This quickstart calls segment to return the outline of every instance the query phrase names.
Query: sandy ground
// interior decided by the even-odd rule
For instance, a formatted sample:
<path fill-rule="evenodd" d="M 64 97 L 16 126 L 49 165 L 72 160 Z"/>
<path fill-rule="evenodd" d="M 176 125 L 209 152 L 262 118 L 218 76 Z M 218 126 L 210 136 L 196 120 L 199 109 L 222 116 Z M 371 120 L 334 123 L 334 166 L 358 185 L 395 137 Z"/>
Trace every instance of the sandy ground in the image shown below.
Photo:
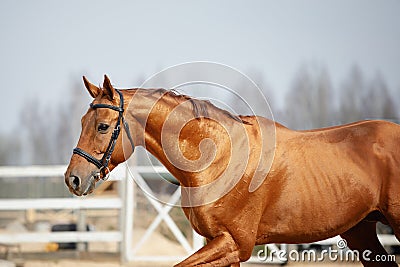
<path fill-rule="evenodd" d="M 156 262 L 152 263 L 144 263 L 136 262 L 123 265 L 116 263 L 102 263 L 90 261 L 62 260 L 58 262 L 48 261 L 32 261 L 25 263 L 24 267 L 69 267 L 73 266 L 86 267 L 168 267 L 173 266 L 174 263 L 160 263 Z M 318 263 L 320 264 L 312 263 L 290 263 L 285 266 L 302 267 L 325 267 L 354 266 L 354 267 L 363 265 L 359 264 L 355 264 L 343 263 L 342 264 L 336 263 Z M 280 266 L 278 265 L 256 264 L 250 263 L 244 263 L 240 265 L 243 267 L 259 267 L 276 266 Z"/>

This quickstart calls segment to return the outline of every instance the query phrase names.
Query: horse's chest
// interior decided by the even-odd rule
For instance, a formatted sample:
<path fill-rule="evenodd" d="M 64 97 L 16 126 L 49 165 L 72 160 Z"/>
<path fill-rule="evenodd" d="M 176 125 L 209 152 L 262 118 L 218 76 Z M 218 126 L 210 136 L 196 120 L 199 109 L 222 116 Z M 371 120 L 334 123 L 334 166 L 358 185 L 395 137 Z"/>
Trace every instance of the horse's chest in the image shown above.
<path fill-rule="evenodd" d="M 208 238 L 212 238 L 216 236 L 223 230 L 226 223 L 221 221 L 224 216 L 220 213 L 223 211 L 218 208 L 220 207 L 211 206 L 213 207 L 201 207 L 183 208 L 184 212 L 186 216 L 190 222 L 194 230 L 204 237 Z"/>

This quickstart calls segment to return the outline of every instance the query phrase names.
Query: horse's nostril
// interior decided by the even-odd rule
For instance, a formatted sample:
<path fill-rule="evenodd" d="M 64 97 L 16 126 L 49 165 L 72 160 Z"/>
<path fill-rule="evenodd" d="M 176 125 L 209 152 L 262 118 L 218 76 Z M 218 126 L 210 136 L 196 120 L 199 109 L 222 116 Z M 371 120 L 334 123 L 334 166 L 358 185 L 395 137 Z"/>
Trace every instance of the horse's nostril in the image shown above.
<path fill-rule="evenodd" d="M 75 176 L 70 176 L 69 179 L 69 183 L 72 188 L 75 189 L 79 188 L 79 187 L 81 183 L 81 181 L 79 177 Z"/>

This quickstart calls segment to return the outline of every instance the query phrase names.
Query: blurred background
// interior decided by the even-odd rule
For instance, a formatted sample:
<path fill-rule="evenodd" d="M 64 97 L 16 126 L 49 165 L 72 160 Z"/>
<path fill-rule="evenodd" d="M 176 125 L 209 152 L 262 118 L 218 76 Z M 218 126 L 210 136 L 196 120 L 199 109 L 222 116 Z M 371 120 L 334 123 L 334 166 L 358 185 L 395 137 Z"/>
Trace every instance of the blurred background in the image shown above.
<path fill-rule="evenodd" d="M 90 100 L 84 89 L 81 77 L 85 75 L 95 84 L 100 84 L 105 73 L 119 89 L 137 87 L 149 76 L 169 66 L 192 61 L 213 61 L 231 66 L 251 77 L 264 92 L 271 106 L 276 120 L 294 129 L 307 129 L 371 118 L 398 119 L 400 95 L 400 3 L 396 0 L 379 1 L 361 0 L 320 1 L 316 0 L 284 1 L 201 1 L 141 1 L 33 1 L 0 1 L 0 35 L 0 73 L 2 92 L 0 139 L 0 164 L 66 164 L 80 132 L 80 118 L 85 111 Z"/>
<path fill-rule="evenodd" d="M 82 74 L 95 84 L 101 83 L 104 74 L 108 74 L 116 88 L 138 87 L 151 75 L 169 66 L 192 61 L 208 61 L 226 64 L 249 76 L 261 89 L 268 100 L 277 121 L 293 129 L 307 129 L 341 124 L 363 119 L 383 119 L 399 122 L 400 110 L 400 0 L 349 0 L 321 1 L 317 0 L 277 1 L 71 1 L 15 1 L 1 0 L 0 5 L 0 74 L 1 88 L 0 165 L 20 166 L 67 164 L 80 133 L 80 118 L 86 111 L 90 98 L 83 86 Z M 0 198 L 16 198 L 71 197 L 60 176 L 51 178 L 35 177 L 31 179 L 0 178 Z M 15 222 L 2 213 L 3 225 Z M 18 219 L 25 224 L 26 214 Z"/>

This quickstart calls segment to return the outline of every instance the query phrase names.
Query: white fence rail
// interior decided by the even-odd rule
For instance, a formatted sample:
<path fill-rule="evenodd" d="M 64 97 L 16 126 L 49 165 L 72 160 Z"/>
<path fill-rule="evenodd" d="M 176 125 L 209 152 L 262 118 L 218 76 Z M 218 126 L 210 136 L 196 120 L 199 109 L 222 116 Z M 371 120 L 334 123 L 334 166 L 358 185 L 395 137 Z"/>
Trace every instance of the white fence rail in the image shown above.
<path fill-rule="evenodd" d="M 122 164 L 111 172 L 109 180 L 120 182 L 118 197 L 109 197 L 93 198 L 89 197 L 53 198 L 39 198 L 5 199 L 0 197 L 0 211 L 7 211 L 18 210 L 22 211 L 33 210 L 49 210 L 70 209 L 74 210 L 111 209 L 118 209 L 121 223 L 119 231 L 99 231 L 87 232 L 83 231 L 71 232 L 44 232 L 37 233 L 33 232 L 19 233 L 0 233 L 0 243 L 13 244 L 36 242 L 40 243 L 53 242 L 120 242 L 121 258 L 124 261 L 153 261 L 180 260 L 192 253 L 203 245 L 203 238 L 194 233 L 193 241 L 191 245 L 168 213 L 171 207 L 163 205 L 151 198 L 147 199 L 156 210 L 158 214 L 151 227 L 141 239 L 141 241 L 132 249 L 133 221 L 134 197 L 134 191 L 133 180 L 125 164 Z M 155 255 L 147 256 L 141 256 L 135 255 L 135 251 L 138 250 L 143 243 L 150 235 L 161 221 L 165 221 L 168 226 L 178 241 L 185 249 L 188 255 L 170 256 L 159 256 Z M 31 166 L 11 167 L 5 166 L 0 168 L 0 178 L 21 178 L 44 177 L 62 177 L 67 166 Z M 166 169 L 162 167 L 143 167 L 137 166 L 134 170 L 135 179 L 143 186 L 148 186 L 145 180 L 140 174 L 168 173 Z M 180 197 L 180 189 L 174 193 L 175 202 L 179 201 Z"/>
<path fill-rule="evenodd" d="M 43 199 L 5 199 L 0 201 L 0 210 L 25 210 L 29 209 L 40 210 L 65 209 L 119 209 L 123 208 L 123 204 L 120 198 L 89 199 L 65 198 L 47 198 Z"/>
<path fill-rule="evenodd" d="M 124 193 L 120 191 L 118 197 L 96 198 L 79 198 L 75 197 L 67 198 L 38 198 L 8 199 L 0 198 L 0 211 L 4 211 L 51 210 L 56 210 L 69 209 L 73 210 L 112 209 L 116 209 L 120 210 L 121 221 L 126 221 L 127 209 L 132 208 L 132 204 L 124 201 Z M 119 231 L 98 231 L 88 232 L 84 231 L 68 232 L 46 232 L 0 233 L 0 243 L 7 244 L 32 243 L 30 242 L 38 243 L 57 242 L 61 243 L 66 242 L 120 242 L 121 244 L 126 243 L 128 238 L 124 235 L 123 226 L 122 224 Z M 0 178 L 21 178 L 44 177 L 62 177 L 67 166 L 25 166 L 11 167 L 5 166 L 0 168 Z M 111 179 L 121 182 L 125 181 L 124 168 L 119 168 L 113 174 Z M 125 257 L 130 252 L 121 250 L 121 255 Z M 122 245 L 121 247 L 127 247 Z"/>

